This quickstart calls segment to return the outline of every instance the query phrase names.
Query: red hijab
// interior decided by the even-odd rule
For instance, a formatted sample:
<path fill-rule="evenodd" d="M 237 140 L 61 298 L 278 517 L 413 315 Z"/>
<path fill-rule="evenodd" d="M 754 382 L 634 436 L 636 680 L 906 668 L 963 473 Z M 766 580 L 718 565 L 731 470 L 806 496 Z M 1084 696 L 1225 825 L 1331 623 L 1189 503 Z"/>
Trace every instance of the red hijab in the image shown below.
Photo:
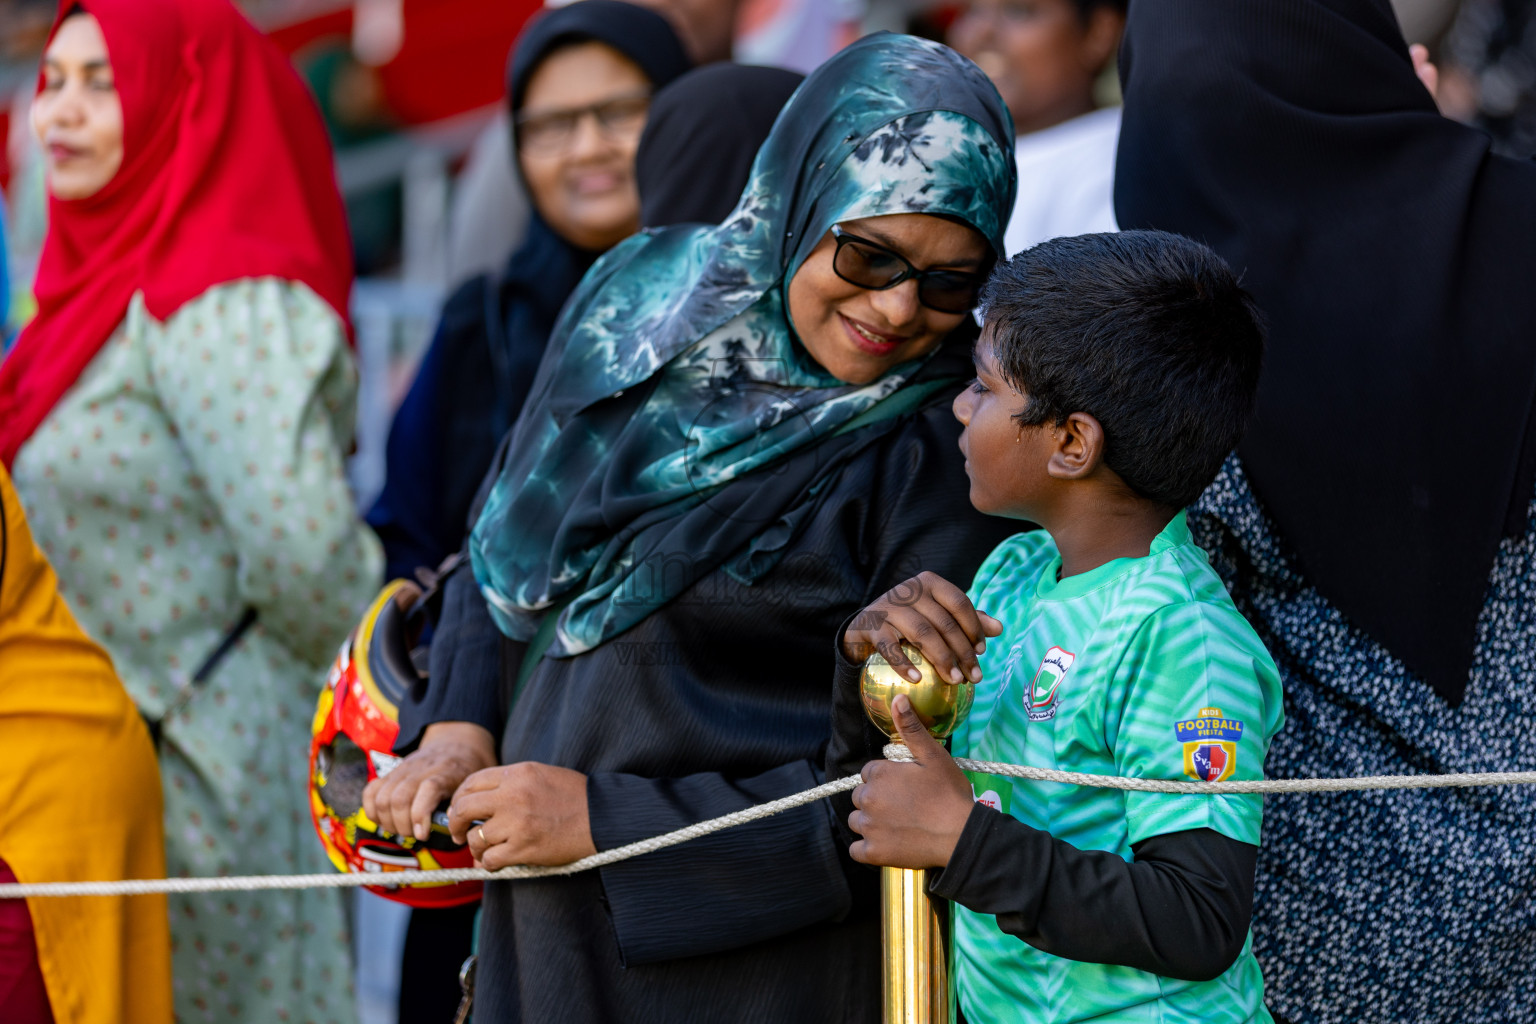
<path fill-rule="evenodd" d="M 124 113 L 124 158 L 120 170 L 99 193 L 77 201 L 50 200 L 50 224 L 35 280 L 38 312 L 0 367 L 0 458 L 7 466 L 123 320 L 133 293 L 142 290 L 149 313 L 161 321 L 214 285 L 245 278 L 274 277 L 305 283 L 346 321 L 352 270 L 348 235 L 328 139 L 314 102 L 285 56 L 245 20 L 228 0 L 84 0 L 82 7 L 99 20 Z M 54 32 L 75 3 L 64 2 Z"/>

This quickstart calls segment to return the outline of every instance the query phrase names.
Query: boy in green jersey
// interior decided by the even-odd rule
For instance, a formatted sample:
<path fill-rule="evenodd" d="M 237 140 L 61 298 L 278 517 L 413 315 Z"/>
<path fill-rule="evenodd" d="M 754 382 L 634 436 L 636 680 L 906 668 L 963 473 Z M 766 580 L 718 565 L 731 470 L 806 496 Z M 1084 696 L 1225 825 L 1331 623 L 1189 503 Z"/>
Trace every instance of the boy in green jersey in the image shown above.
<path fill-rule="evenodd" d="M 1189 534 L 1184 514 L 1239 439 L 1254 406 L 1264 333 L 1257 310 L 1222 259 L 1203 246 L 1175 235 L 1141 231 L 1056 239 L 998 266 L 982 298 L 985 327 L 975 349 L 976 379 L 953 403 L 976 508 L 1040 525 L 1001 544 L 982 565 L 968 593 L 927 572 L 873 602 L 844 629 L 834 770 L 853 771 L 873 745 L 855 722 L 857 665 L 875 648 L 915 679 L 899 641 L 913 642 L 946 678 L 977 683 L 974 709 L 952 738 L 954 756 L 1110 776 L 1206 781 L 1261 778 L 1267 747 L 1282 723 L 1281 687 L 1273 662 Z M 1248 929 L 1263 798 L 1255 795 L 1170 795 L 964 774 L 925 730 L 905 697 L 896 698 L 895 717 L 916 763 L 869 762 L 853 796 L 851 857 L 864 863 L 931 869 L 930 892 L 954 901 L 955 985 L 965 1021 L 1269 1022 Z"/>

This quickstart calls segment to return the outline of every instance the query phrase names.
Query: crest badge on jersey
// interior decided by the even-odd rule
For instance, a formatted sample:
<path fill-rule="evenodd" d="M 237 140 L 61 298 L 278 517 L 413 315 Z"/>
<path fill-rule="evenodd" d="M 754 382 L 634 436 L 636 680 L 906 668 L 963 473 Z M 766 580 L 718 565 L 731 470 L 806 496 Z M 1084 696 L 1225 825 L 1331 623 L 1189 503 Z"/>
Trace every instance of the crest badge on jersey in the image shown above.
<path fill-rule="evenodd" d="M 1026 717 L 1031 723 L 1049 720 L 1055 717 L 1060 699 L 1060 687 L 1068 671 L 1075 660 L 1075 654 L 1053 645 L 1044 656 L 1025 696 Z"/>
<path fill-rule="evenodd" d="M 1237 758 L 1237 743 L 1243 733 L 1244 723 L 1224 716 L 1220 708 L 1208 708 L 1199 709 L 1196 718 L 1175 723 L 1176 738 L 1183 744 L 1183 769 L 1187 776 L 1198 781 L 1214 782 L 1228 780 L 1235 773 Z"/>

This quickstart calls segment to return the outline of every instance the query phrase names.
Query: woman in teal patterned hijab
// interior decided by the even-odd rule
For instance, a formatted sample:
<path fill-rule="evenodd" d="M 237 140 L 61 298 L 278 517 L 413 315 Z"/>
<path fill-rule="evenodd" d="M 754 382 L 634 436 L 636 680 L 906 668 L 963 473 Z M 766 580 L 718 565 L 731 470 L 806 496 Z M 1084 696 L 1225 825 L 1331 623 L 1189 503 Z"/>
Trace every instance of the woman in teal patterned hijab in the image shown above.
<path fill-rule="evenodd" d="M 966 290 L 1003 252 L 1002 231 L 1016 194 L 1011 122 L 994 89 L 976 67 L 943 46 L 914 38 L 881 34 L 853 44 L 811 75 L 790 100 L 754 163 L 750 183 L 734 212 L 718 227 L 682 227 L 641 234 L 613 249 L 586 277 L 566 308 L 470 542 L 475 576 L 503 634 L 527 642 L 552 611 L 557 615 L 546 653 L 556 658 L 580 654 L 623 632 L 716 568 L 749 583 L 772 567 L 817 477 L 852 454 L 854 427 L 887 416 L 939 378 L 931 360 L 946 336 L 967 324 Z M 774 473 L 786 455 L 815 446 L 826 457 L 795 462 L 813 469 Z M 867 288 L 902 271 L 920 274 L 919 287 Z M 753 473 L 757 487 L 730 487 Z"/>
<path fill-rule="evenodd" d="M 433 807 L 452 793 L 448 827 L 484 866 L 560 863 L 815 786 L 829 748 L 838 626 L 853 612 L 921 570 L 966 580 L 1014 524 L 973 510 L 949 401 L 970 374 L 971 307 L 978 279 L 998 255 L 1014 194 L 1011 123 L 994 89 L 974 65 L 937 44 L 882 34 L 851 46 L 809 77 L 780 115 L 735 211 L 721 226 L 673 228 L 625 241 L 594 267 L 568 304 L 470 540 L 475 573 L 450 574 L 432 647 L 430 683 L 401 707 L 400 765 L 364 793 L 369 815 L 388 831 L 426 836 Z M 738 1024 L 873 1024 L 880 1017 L 876 875 L 846 860 L 846 803 L 808 806 L 647 856 L 566 878 L 485 885 L 475 1012 L 486 1020 L 591 1021 L 729 1020 Z"/>

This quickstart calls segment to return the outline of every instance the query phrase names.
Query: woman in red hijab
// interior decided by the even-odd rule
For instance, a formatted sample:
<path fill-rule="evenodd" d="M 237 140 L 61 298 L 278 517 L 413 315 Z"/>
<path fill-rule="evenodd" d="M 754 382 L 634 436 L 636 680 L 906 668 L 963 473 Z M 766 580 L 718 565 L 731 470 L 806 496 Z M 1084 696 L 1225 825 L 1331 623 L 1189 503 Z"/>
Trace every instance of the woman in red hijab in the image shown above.
<path fill-rule="evenodd" d="M 131 696 L 158 736 L 170 874 L 201 875 L 325 870 L 303 806 L 309 717 L 329 659 L 378 582 L 379 548 L 355 514 L 342 463 L 352 440 L 355 382 L 345 310 L 351 277 L 346 230 L 323 124 L 288 62 L 225 0 L 87 0 L 62 9 L 44 59 L 32 120 L 47 157 L 51 225 L 35 282 L 39 313 L 0 368 L 0 447 L 39 542 L 57 569 L 62 593 L 87 631 L 108 650 Z M 345 918 L 339 893 L 266 893 L 170 898 L 178 1020 L 353 1021 Z"/>

